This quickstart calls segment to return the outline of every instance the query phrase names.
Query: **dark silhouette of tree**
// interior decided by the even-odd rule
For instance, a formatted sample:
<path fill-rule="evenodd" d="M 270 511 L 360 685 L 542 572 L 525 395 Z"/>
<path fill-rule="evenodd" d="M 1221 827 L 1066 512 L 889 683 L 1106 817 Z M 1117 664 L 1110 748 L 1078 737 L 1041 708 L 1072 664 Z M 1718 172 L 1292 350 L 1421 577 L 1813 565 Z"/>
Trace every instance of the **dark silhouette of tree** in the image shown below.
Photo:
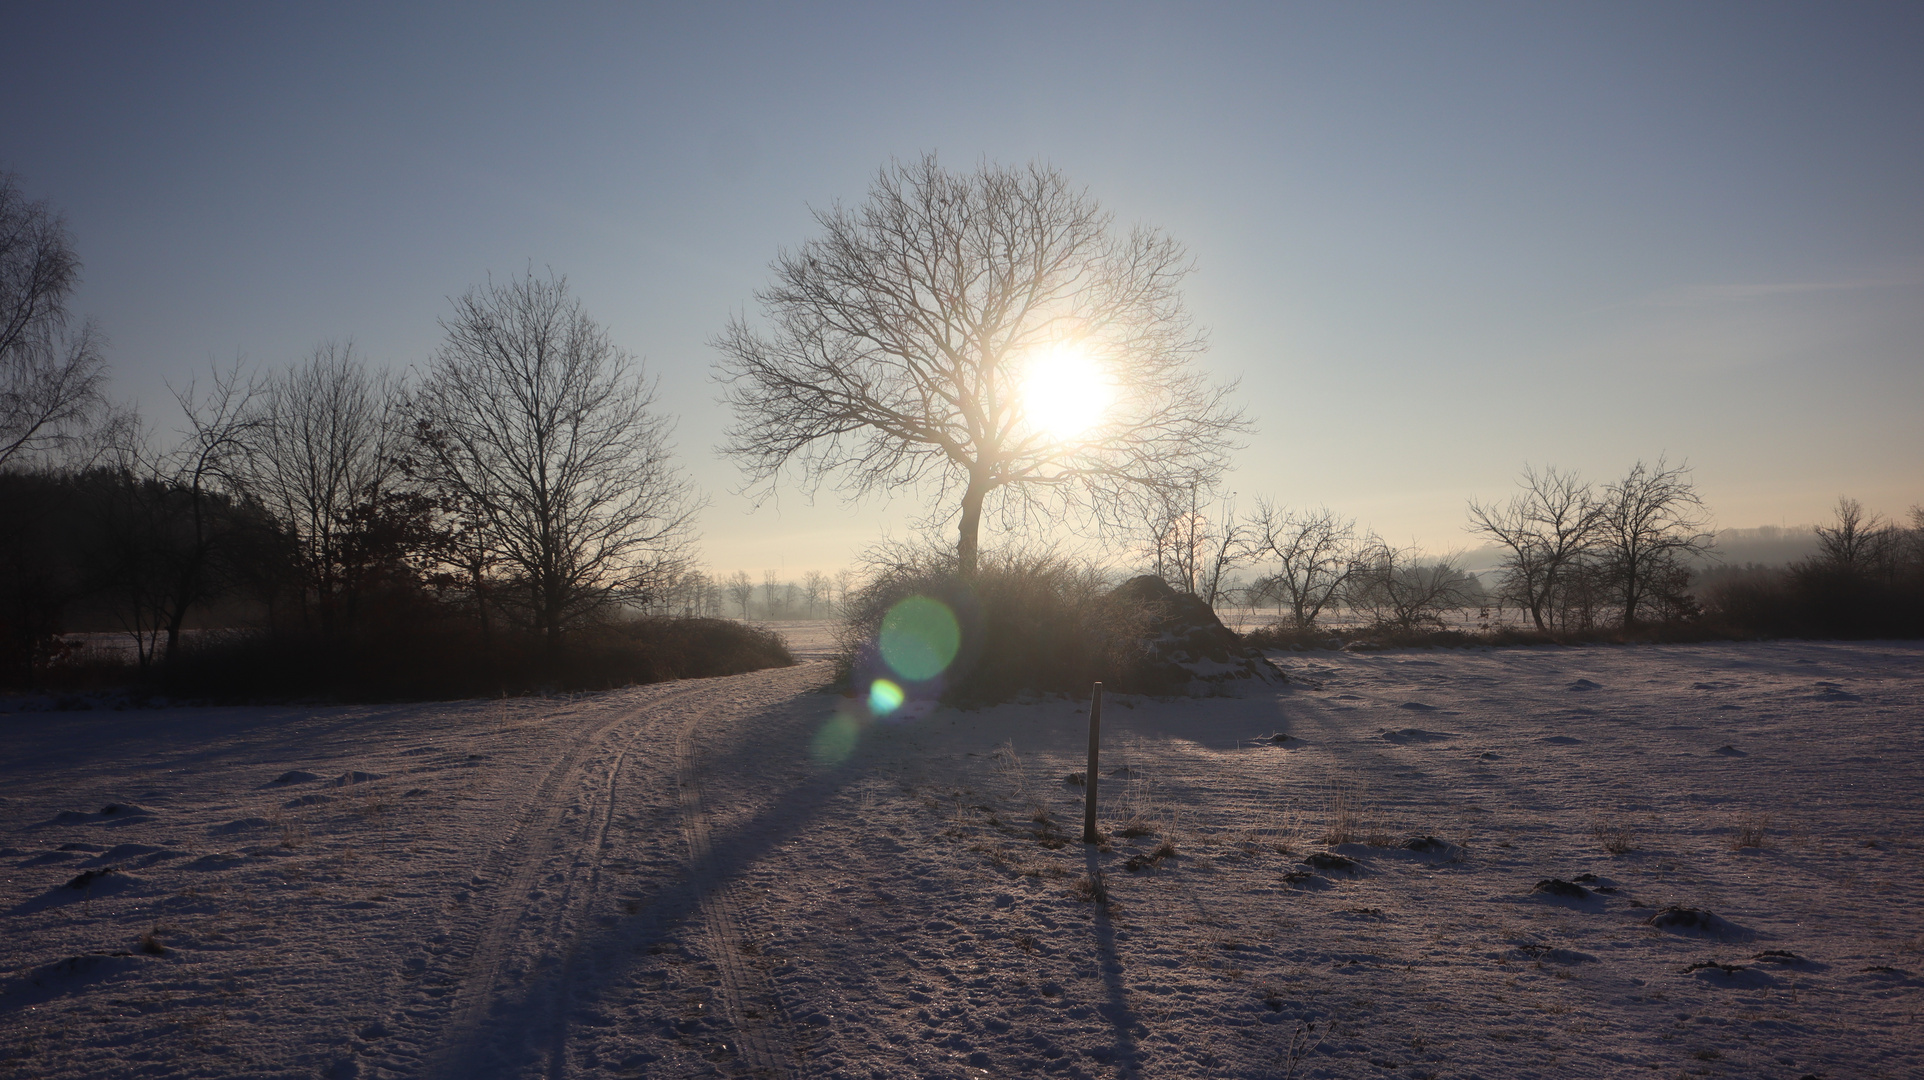
<path fill-rule="evenodd" d="M 440 322 L 447 337 L 410 398 L 419 452 L 436 480 L 475 516 L 481 540 L 515 579 L 525 621 L 544 635 L 552 658 L 566 629 L 624 596 L 639 599 L 682 567 L 698 503 L 670 459 L 669 421 L 653 412 L 653 391 L 633 362 L 582 309 L 561 277 L 529 274 L 476 288 L 454 301 L 454 313 Z"/>
<path fill-rule="evenodd" d="M 1875 512 L 1867 513 L 1859 500 L 1841 496 L 1835 506 L 1836 524 L 1816 526 L 1816 533 L 1822 558 L 1841 571 L 1864 572 L 1890 561 L 1901 545 L 1901 531 Z"/>
<path fill-rule="evenodd" d="M 776 258 L 773 284 L 756 295 L 771 326 L 763 333 L 738 316 L 716 340 L 725 395 L 737 418 L 725 444 L 755 484 L 771 485 L 792 464 L 812 490 L 832 475 L 849 496 L 933 480 L 942 505 L 958 493 L 958 569 L 973 574 L 984 507 L 995 507 L 1008 525 L 1038 513 L 1082 509 L 1113 525 L 1131 496 L 1209 484 L 1222 471 L 1244 422 L 1229 400 L 1230 388 L 1211 386 L 1192 363 L 1205 346 L 1184 308 L 1179 286 L 1190 267 L 1179 244 L 1149 228 L 1116 235 L 1109 214 L 1052 168 L 983 166 L 971 173 L 951 173 L 932 155 L 881 169 L 864 205 L 817 212 L 822 235 Z M 1078 349 L 1098 376 L 1070 392 L 1114 398 L 1084 431 L 1052 431 L 1023 392 L 1032 364 Z"/>
<path fill-rule="evenodd" d="M 1687 465 L 1669 466 L 1661 455 L 1653 466 L 1639 461 L 1623 478 L 1606 488 L 1599 523 L 1599 549 L 1624 627 L 1635 626 L 1646 609 L 1676 608 L 1690 580 L 1689 561 L 1709 554 L 1715 537 L 1707 531 L 1709 512 L 1694 490 Z"/>
<path fill-rule="evenodd" d="M 0 469 L 0 684 L 36 689 L 47 669 L 67 653 L 61 637 L 66 609 L 89 590 L 83 550 L 77 542 L 87 532 L 83 501 L 77 498 L 71 478 L 53 469 Z"/>
<path fill-rule="evenodd" d="M 1415 550 L 1398 548 L 1376 539 L 1361 552 L 1344 586 L 1344 600 L 1351 608 L 1368 616 L 1375 627 L 1405 631 L 1444 626 L 1442 615 L 1447 610 L 1463 606 L 1476 592 L 1474 579 L 1467 577 L 1453 555 L 1428 564 L 1417 562 Z"/>
<path fill-rule="evenodd" d="M 1486 536 L 1505 551 L 1500 596 L 1529 612 L 1537 630 L 1547 632 L 1584 559 L 1598 547 L 1607 506 L 1578 475 L 1547 467 L 1541 471 L 1527 467 L 1518 482 L 1523 491 L 1501 506 L 1470 501 L 1471 531 Z"/>
<path fill-rule="evenodd" d="M 96 329 L 89 320 L 71 326 L 67 303 L 82 268 L 62 218 L 46 201 L 27 201 L 14 174 L 0 172 L 0 468 L 22 455 L 54 449 L 68 442 L 101 407 L 99 390 L 105 371 Z"/>
<path fill-rule="evenodd" d="M 391 565 L 394 544 L 411 529 L 420 509 L 399 504 L 395 483 L 400 477 L 398 387 L 392 379 L 370 371 L 348 346 L 327 344 L 299 364 L 268 379 L 258 399 L 257 421 L 249 426 L 243 480 L 244 489 L 283 525 L 295 542 L 303 581 L 297 599 L 303 622 L 314 621 L 325 635 L 352 617 L 359 590 L 375 565 Z"/>
<path fill-rule="evenodd" d="M 730 600 L 737 605 L 742 619 L 746 621 L 755 586 L 752 579 L 746 571 L 738 570 L 724 580 L 724 588 Z"/>
<path fill-rule="evenodd" d="M 1252 585 L 1252 602 L 1274 602 L 1288 609 L 1295 628 L 1311 629 L 1322 611 L 1336 601 L 1359 568 L 1359 559 L 1378 545 L 1374 537 L 1359 537 L 1354 519 L 1341 518 L 1327 508 L 1293 512 L 1264 501 L 1250 518 L 1252 558 L 1260 562 L 1274 559 L 1279 567 Z"/>

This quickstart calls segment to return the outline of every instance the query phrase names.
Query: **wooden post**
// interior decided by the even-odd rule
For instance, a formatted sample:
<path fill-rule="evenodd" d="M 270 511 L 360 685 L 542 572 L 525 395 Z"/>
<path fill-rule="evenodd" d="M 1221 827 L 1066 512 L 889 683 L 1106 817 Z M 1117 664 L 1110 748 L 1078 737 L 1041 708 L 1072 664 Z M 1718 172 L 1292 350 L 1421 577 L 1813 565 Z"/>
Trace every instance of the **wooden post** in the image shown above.
<path fill-rule="evenodd" d="M 1092 844 L 1101 842 L 1096 823 L 1101 704 L 1102 700 L 1102 683 L 1098 681 L 1093 686 L 1089 709 L 1089 735 L 1086 780 L 1086 793 L 1083 842 Z"/>

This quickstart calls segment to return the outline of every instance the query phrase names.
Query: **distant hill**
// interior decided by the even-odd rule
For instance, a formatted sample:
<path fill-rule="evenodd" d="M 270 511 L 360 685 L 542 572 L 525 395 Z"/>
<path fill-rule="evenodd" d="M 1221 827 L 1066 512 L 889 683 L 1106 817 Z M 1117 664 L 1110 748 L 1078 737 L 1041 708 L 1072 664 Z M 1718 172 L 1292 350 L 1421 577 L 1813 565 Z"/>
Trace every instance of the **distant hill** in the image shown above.
<path fill-rule="evenodd" d="M 1721 563 L 1728 566 L 1751 564 L 1763 566 L 1784 566 L 1816 553 L 1818 549 L 1816 533 L 1813 526 L 1795 526 L 1791 527 L 1763 526 L 1749 529 L 1727 529 L 1717 532 L 1715 550 Z"/>

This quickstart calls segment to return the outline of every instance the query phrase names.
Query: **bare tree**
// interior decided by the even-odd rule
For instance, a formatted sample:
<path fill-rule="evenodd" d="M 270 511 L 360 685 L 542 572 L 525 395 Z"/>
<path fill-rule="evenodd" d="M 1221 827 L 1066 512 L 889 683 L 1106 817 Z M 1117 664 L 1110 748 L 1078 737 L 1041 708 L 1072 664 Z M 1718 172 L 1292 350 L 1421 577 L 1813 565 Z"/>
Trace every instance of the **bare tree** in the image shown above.
<path fill-rule="evenodd" d="M 137 423 L 119 427 L 107 461 L 89 474 L 95 518 L 88 531 L 96 588 L 135 643 L 142 670 L 159 654 L 169 661 L 177 655 L 185 620 L 194 608 L 222 592 L 236 546 L 249 524 L 238 478 L 252 431 L 259 421 L 254 405 L 261 388 L 237 366 L 214 373 L 210 389 L 203 394 L 197 382 L 174 395 L 186 422 L 173 446 L 156 450 Z"/>
<path fill-rule="evenodd" d="M 1319 615 L 1342 595 L 1364 552 L 1381 545 L 1374 537 L 1359 540 L 1354 519 L 1341 518 L 1325 507 L 1295 513 L 1261 500 L 1257 513 L 1250 518 L 1252 557 L 1259 562 L 1274 559 L 1279 564 L 1277 570 L 1259 579 L 1251 589 L 1256 600 L 1272 600 L 1287 608 L 1297 629 L 1311 629 Z"/>
<path fill-rule="evenodd" d="M 1462 606 L 1474 588 L 1474 580 L 1465 575 L 1454 555 L 1426 564 L 1417 561 L 1415 549 L 1396 547 L 1375 539 L 1361 554 L 1344 588 L 1344 601 L 1354 609 L 1367 614 L 1375 626 L 1408 631 L 1427 626 L 1442 627 L 1444 611 Z"/>
<path fill-rule="evenodd" d="M 0 468 L 19 456 L 54 449 L 68 442 L 101 408 L 100 386 L 106 374 L 97 332 L 90 320 L 72 326 L 66 304 L 79 279 L 80 264 L 63 219 L 46 201 L 27 201 L 14 174 L 0 172 Z"/>
<path fill-rule="evenodd" d="M 773 285 L 756 295 L 772 327 L 765 335 L 738 316 L 714 343 L 722 355 L 719 371 L 737 418 L 724 449 L 739 460 L 754 484 L 773 484 L 786 466 L 798 465 L 811 491 L 832 475 L 848 496 L 932 479 L 942 504 L 958 491 L 957 567 L 973 574 L 985 507 L 1009 526 L 1041 511 L 1082 509 L 1111 524 L 1124 495 L 1208 482 L 1220 474 L 1245 422 L 1229 402 L 1230 388 L 1211 386 L 1191 362 L 1205 346 L 1181 303 L 1180 284 L 1190 267 L 1180 245 L 1150 228 L 1114 236 L 1111 216 L 1052 168 L 983 166 L 971 174 L 950 173 L 932 155 L 881 169 L 863 206 L 816 212 L 823 235 L 777 257 Z M 1051 423 L 1046 411 L 1067 395 L 1113 398 L 1069 431 Z M 1051 400 L 1033 391 L 1035 372 L 1067 362 L 1087 374 Z"/>
<path fill-rule="evenodd" d="M 730 600 L 738 606 L 742 620 L 748 619 L 749 607 L 755 587 L 752 579 L 746 571 L 738 570 L 724 580 L 724 588 Z"/>
<path fill-rule="evenodd" d="M 1669 466 L 1661 455 L 1653 466 L 1638 461 L 1624 478 L 1607 487 L 1600 522 L 1600 551 L 1614 591 L 1624 627 L 1636 625 L 1643 610 L 1653 606 L 1672 606 L 1689 580 L 1688 560 L 1709 554 L 1715 537 L 1707 531 L 1709 512 L 1695 492 L 1687 465 Z"/>
<path fill-rule="evenodd" d="M 851 592 L 858 577 L 852 568 L 844 568 L 837 571 L 834 576 L 834 592 L 837 615 L 841 614 L 846 610 Z"/>
<path fill-rule="evenodd" d="M 1841 496 L 1836 505 L 1836 524 L 1832 526 L 1816 526 L 1816 532 L 1822 557 L 1839 569 L 1847 571 L 1865 571 L 1890 560 L 1899 546 L 1899 530 L 1879 514 L 1866 512 L 1858 500 Z"/>
<path fill-rule="evenodd" d="M 807 612 L 810 618 L 816 617 L 819 607 L 831 594 L 832 587 L 831 582 L 827 575 L 819 571 L 810 570 L 804 574 L 803 585 L 804 596 Z"/>
<path fill-rule="evenodd" d="M 1576 565 L 1597 547 L 1607 507 L 1577 475 L 1548 467 L 1540 471 L 1527 467 L 1518 482 L 1523 491 L 1501 506 L 1470 501 L 1470 531 L 1486 536 L 1505 550 L 1500 596 L 1528 611 L 1538 631 L 1548 631 L 1555 614 L 1554 607 Z"/>
<path fill-rule="evenodd" d="M 633 363 L 569 295 L 565 278 L 528 274 L 473 289 L 455 301 L 453 315 L 440 321 L 447 337 L 411 398 L 419 447 L 444 484 L 475 510 L 486 542 L 517 577 L 530 623 L 543 634 L 553 655 L 566 628 L 623 595 L 645 594 L 684 559 L 698 503 L 670 460 L 668 420 L 653 413 L 653 392 Z"/>
<path fill-rule="evenodd" d="M 305 616 L 310 596 L 323 630 L 334 630 L 338 603 L 346 593 L 351 604 L 353 530 L 379 508 L 399 470 L 397 408 L 400 388 L 392 377 L 370 371 L 351 348 L 330 343 L 317 348 L 303 363 L 268 380 L 260 399 L 259 422 L 250 427 L 245 481 L 246 491 L 286 526 L 296 543 L 305 581 L 300 595 Z"/>
<path fill-rule="evenodd" d="M 1197 597 L 1213 607 L 1223 598 L 1229 574 L 1248 560 L 1251 550 L 1250 526 L 1238 517 L 1233 500 L 1224 496 L 1213 509 L 1207 505 L 1213 497 L 1199 484 L 1162 492 L 1148 525 L 1152 572 L 1172 586 Z"/>

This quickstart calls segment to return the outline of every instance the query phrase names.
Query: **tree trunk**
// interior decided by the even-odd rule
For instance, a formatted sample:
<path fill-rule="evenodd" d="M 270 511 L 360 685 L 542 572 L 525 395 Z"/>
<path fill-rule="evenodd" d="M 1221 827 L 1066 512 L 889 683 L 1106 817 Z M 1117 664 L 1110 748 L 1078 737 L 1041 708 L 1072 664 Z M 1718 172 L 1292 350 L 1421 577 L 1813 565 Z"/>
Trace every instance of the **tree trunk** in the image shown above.
<path fill-rule="evenodd" d="M 983 501 L 987 491 L 987 485 L 972 477 L 963 497 L 957 554 L 958 572 L 962 577 L 970 578 L 975 575 L 978 563 L 979 531 Z"/>

